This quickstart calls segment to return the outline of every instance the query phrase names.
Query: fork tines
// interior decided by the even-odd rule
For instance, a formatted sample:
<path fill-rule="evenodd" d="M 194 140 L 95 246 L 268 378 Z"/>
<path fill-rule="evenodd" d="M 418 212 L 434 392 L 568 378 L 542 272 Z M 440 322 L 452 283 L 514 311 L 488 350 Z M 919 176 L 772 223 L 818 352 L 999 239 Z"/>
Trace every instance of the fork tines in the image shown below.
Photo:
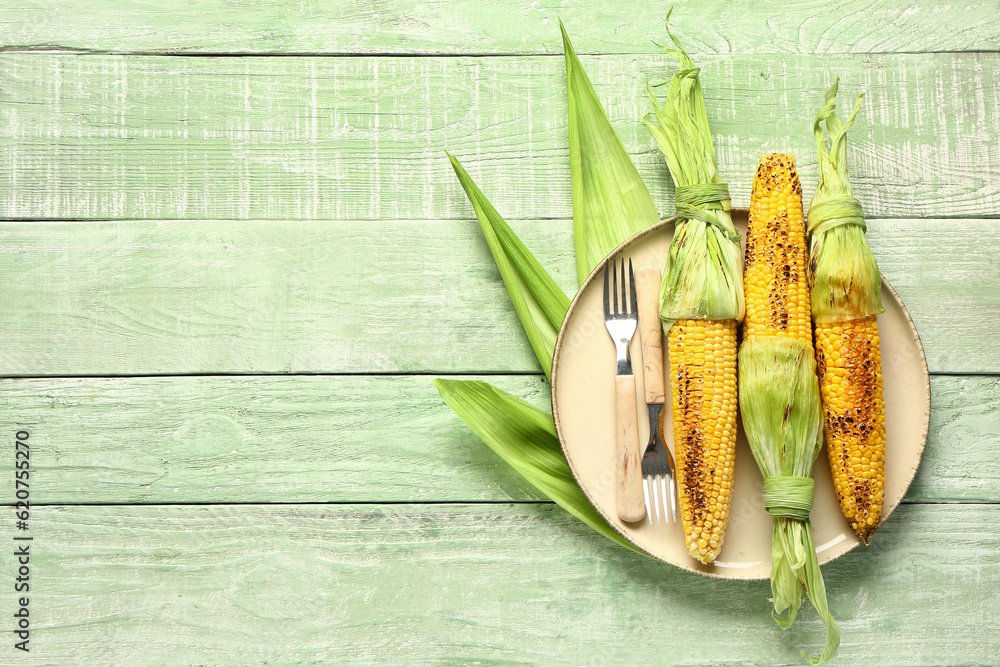
<path fill-rule="evenodd" d="M 650 406 L 650 437 L 641 462 L 644 498 L 649 522 L 658 524 L 662 523 L 677 523 L 676 511 L 675 464 L 671 452 L 661 439 L 656 418 L 662 406 Z"/>
<path fill-rule="evenodd" d="M 608 258 L 605 263 L 604 284 L 604 311 L 606 319 L 635 319 L 637 312 L 637 299 L 632 261 L 630 257 L 628 260 L 628 280 L 626 280 L 626 263 L 624 257 L 620 260 Z M 621 287 L 619 289 L 619 267 L 620 265 Z M 628 298 L 624 295 L 628 284 Z M 622 298 L 619 305 L 619 294 Z M 609 275 L 611 282 L 609 290 Z"/>
<path fill-rule="evenodd" d="M 643 459 L 643 484 L 644 498 L 649 522 L 657 524 L 664 523 L 677 523 L 675 502 L 676 494 L 674 476 L 668 467 L 663 473 L 655 473 L 647 472 L 647 458 Z M 669 455 L 666 451 L 656 451 L 651 455 L 664 457 L 663 463 L 669 465 L 669 462 L 665 460 L 664 454 Z"/>

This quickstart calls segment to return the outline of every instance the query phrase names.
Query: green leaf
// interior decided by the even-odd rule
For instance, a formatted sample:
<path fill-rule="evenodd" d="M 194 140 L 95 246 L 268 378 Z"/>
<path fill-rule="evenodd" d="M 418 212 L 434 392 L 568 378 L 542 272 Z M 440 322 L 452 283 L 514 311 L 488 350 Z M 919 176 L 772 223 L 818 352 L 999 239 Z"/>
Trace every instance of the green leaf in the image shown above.
<path fill-rule="evenodd" d="M 634 551 L 639 551 L 610 526 L 593 507 L 576 482 L 562 452 L 551 415 L 523 401 L 484 382 L 437 379 L 434 384 L 442 398 L 471 429 L 495 452 L 537 489 L 564 509 L 609 539 Z"/>
<path fill-rule="evenodd" d="M 841 632 L 828 607 L 825 585 L 821 572 L 812 535 L 811 522 L 779 517 L 773 519 L 772 546 L 772 565 L 771 584 L 774 610 L 772 614 L 779 626 L 783 629 L 790 627 L 802 602 L 803 593 L 807 594 L 827 630 L 824 648 L 819 656 L 811 656 L 803 649 L 800 654 L 813 665 L 818 665 L 836 657 L 839 648 Z"/>
<path fill-rule="evenodd" d="M 811 344 L 790 337 L 754 336 L 745 339 L 739 351 L 739 378 L 738 391 L 745 432 L 753 455 L 764 477 L 764 507 L 773 515 L 771 587 L 775 621 L 784 629 L 792 625 L 806 593 L 826 626 L 827 634 L 824 651 L 817 657 L 802 655 L 813 664 L 824 662 L 836 656 L 840 640 L 840 631 L 828 608 L 825 588 L 812 537 L 808 513 L 812 501 L 813 485 L 808 483 L 807 502 L 793 490 L 802 490 L 803 481 L 811 482 L 812 467 L 822 445 L 823 425 L 815 358 Z"/>
<path fill-rule="evenodd" d="M 676 212 L 679 218 L 664 271 L 660 294 L 660 314 L 666 331 L 678 319 L 742 320 L 744 313 L 741 255 L 739 237 L 731 218 L 729 192 L 719 175 L 698 69 L 667 25 L 666 30 L 676 48 L 661 47 L 678 60 L 679 70 L 668 80 L 665 100 L 662 107 L 649 85 L 647 89 L 654 111 L 655 123 L 648 120 L 649 113 L 642 120 L 663 154 L 676 187 Z"/>
<path fill-rule="evenodd" d="M 834 111 L 839 81 L 835 81 L 826 93 L 825 104 L 816 117 L 813 128 L 817 147 L 820 170 L 819 184 L 810 204 L 808 216 L 808 229 L 810 236 L 811 300 L 814 320 L 820 322 L 845 321 L 864 318 L 884 312 L 881 302 L 881 280 L 876 261 L 865 239 L 866 226 L 860 203 L 853 195 L 847 168 L 847 131 L 857 116 L 864 95 L 859 95 L 846 122 L 841 120 Z M 821 125 L 824 120 L 830 137 L 830 147 Z"/>
<path fill-rule="evenodd" d="M 479 189 L 457 160 L 449 154 L 449 158 L 456 173 L 472 204 L 489 247 L 506 286 L 508 293 L 532 347 L 547 377 L 551 374 L 553 352 L 559 329 L 570 305 L 569 299 L 514 233 Z"/>
<path fill-rule="evenodd" d="M 565 29 L 560 21 L 565 54 L 569 117 L 569 140 L 574 229 L 578 275 L 581 284 L 598 265 L 622 242 L 660 220 L 651 196 L 610 122 L 571 44 Z"/>

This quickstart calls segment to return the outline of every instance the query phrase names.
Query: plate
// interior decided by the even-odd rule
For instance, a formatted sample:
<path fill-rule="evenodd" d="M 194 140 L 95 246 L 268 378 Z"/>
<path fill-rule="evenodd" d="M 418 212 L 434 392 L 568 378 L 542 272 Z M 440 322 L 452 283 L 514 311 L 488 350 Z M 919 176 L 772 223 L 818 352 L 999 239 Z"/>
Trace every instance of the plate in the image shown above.
<path fill-rule="evenodd" d="M 737 443 L 733 499 L 722 551 L 714 564 L 702 565 L 687 554 L 680 524 L 652 525 L 646 520 L 633 524 L 620 521 L 615 510 L 615 419 L 614 378 L 616 367 L 614 346 L 603 324 L 603 264 L 590 275 L 572 302 L 557 339 L 551 377 L 553 413 L 560 442 L 573 473 L 587 497 L 608 522 L 630 542 L 654 558 L 705 576 L 729 579 L 766 579 L 770 577 L 771 518 L 763 509 L 762 478 L 741 429 Z M 881 525 L 890 517 L 912 482 L 921 458 L 928 431 L 930 407 L 929 377 L 923 350 L 911 318 L 897 294 L 883 277 L 881 297 L 886 312 L 878 317 L 882 358 L 887 437 L 886 476 Z M 834 492 L 825 446 L 814 465 L 815 498 L 811 516 L 820 564 L 828 563 L 861 544 L 842 514 Z M 664 268 L 673 231 L 673 219 L 661 222 L 628 240 L 613 253 L 631 257 L 635 269 L 647 265 Z M 644 446 L 649 434 L 640 372 L 635 377 L 639 410 L 639 440 Z M 747 224 L 747 210 L 733 210 L 733 219 L 744 238 Z M 638 332 L 632 340 L 632 360 L 641 358 Z M 664 424 L 672 425 L 668 395 Z M 664 439 L 672 444 L 672 428 L 668 427 Z"/>

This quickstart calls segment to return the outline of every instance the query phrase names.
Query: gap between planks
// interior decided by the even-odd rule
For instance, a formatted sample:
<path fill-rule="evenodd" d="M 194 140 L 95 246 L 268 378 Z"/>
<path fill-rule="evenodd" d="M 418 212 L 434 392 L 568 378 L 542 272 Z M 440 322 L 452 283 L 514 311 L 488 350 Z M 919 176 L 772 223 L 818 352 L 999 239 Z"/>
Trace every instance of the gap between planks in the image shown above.
<path fill-rule="evenodd" d="M 205 58 L 294 58 L 298 57 L 319 58 L 356 58 L 360 59 L 391 58 L 564 58 L 564 52 L 469 52 L 423 51 L 401 52 L 385 51 L 375 52 L 323 51 L 268 51 L 250 52 L 228 51 L 199 51 L 195 52 L 169 49 L 117 50 L 88 49 L 55 45 L 10 45 L 0 47 L 0 53 L 16 55 L 52 55 Z M 867 51 L 855 54 L 838 52 L 832 55 L 887 56 L 986 55 L 1000 53 L 1000 49 L 981 50 L 887 51 Z M 615 51 L 592 51 L 576 49 L 577 55 L 591 57 L 604 57 L 608 56 L 635 57 L 660 53 L 656 51 L 619 52 Z M 797 53 L 793 55 L 831 55 L 820 53 Z M 719 53 L 700 53 L 695 56 L 723 55 Z M 765 52 L 754 52 L 755 55 L 769 55 Z M 773 55 L 785 55 L 784 51 Z"/>
<path fill-rule="evenodd" d="M 556 505 L 555 501 L 547 500 L 472 500 L 464 501 L 444 500 L 440 501 L 425 500 L 421 501 L 284 501 L 262 502 L 258 501 L 180 502 L 58 502 L 54 503 L 32 502 L 32 506 L 43 507 L 145 507 L 149 508 L 162 507 L 238 506 L 250 507 L 257 506 L 287 506 L 310 505 L 369 507 L 394 506 L 448 506 L 457 508 L 485 506 Z M 1000 500 L 944 500 L 932 499 L 912 500 L 902 499 L 899 505 L 1000 505 Z"/>

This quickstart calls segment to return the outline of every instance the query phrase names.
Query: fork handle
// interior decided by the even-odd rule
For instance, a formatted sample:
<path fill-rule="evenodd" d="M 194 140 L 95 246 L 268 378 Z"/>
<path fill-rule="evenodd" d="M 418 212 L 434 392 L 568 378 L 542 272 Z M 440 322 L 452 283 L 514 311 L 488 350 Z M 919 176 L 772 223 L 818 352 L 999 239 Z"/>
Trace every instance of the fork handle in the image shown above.
<path fill-rule="evenodd" d="M 634 522 L 642 520 L 646 514 L 643 496 L 637 420 L 637 404 L 635 394 L 635 375 L 624 375 L 616 377 L 617 470 L 618 477 L 617 508 L 619 517 L 625 522 Z"/>
<path fill-rule="evenodd" d="M 661 320 L 659 314 L 659 293 L 661 273 L 655 266 L 644 266 L 637 271 L 636 280 L 638 307 L 638 326 L 640 332 L 645 402 L 649 404 L 665 404 L 665 392 L 663 354 L 663 341 Z"/>

